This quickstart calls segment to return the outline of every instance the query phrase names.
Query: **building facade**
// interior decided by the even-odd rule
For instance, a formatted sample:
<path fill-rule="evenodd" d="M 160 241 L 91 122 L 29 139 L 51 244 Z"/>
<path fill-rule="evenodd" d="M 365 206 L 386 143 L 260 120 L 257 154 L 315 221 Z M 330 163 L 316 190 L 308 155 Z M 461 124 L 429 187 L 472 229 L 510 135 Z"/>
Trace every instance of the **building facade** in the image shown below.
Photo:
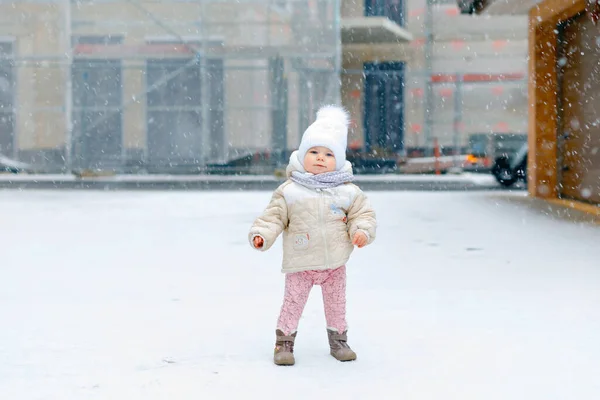
<path fill-rule="evenodd" d="M 209 164 L 217 164 L 258 152 L 277 158 L 299 141 L 299 136 L 321 104 L 340 102 L 339 74 L 341 59 L 339 4 L 336 0 L 285 0 L 269 2 L 258 0 L 243 2 L 219 0 L 201 2 L 140 0 L 126 2 L 117 0 L 80 1 L 24 0 L 0 5 L 0 154 L 32 164 L 39 170 L 89 169 L 109 169 L 122 170 L 137 166 L 157 171 L 198 170 Z"/>
<path fill-rule="evenodd" d="M 428 0 L 406 0 L 403 5 L 405 12 L 398 24 L 408 31 L 413 40 L 405 42 L 393 39 L 377 41 L 372 38 L 369 43 L 351 43 L 343 40 L 342 98 L 346 107 L 350 109 L 355 120 L 353 141 L 357 147 L 367 150 L 372 148 L 414 154 L 432 153 L 433 143 L 438 143 L 446 153 L 466 152 L 471 135 L 498 133 L 527 134 L 527 17 L 515 15 L 484 19 L 461 14 L 455 1 Z M 342 2 L 342 22 L 367 14 L 372 2 Z M 391 9 L 399 2 L 392 0 L 378 2 L 382 10 Z M 392 114 L 402 109 L 398 117 Z M 395 89 L 401 84 L 404 90 Z"/>
<path fill-rule="evenodd" d="M 431 150 L 435 142 L 452 151 L 464 151 L 470 134 L 498 132 L 525 133 L 527 120 L 526 83 L 526 16 L 508 16 L 486 20 L 460 14 L 454 1 L 398 0 L 291 0 L 238 2 L 221 0 L 193 3 L 185 0 L 124 2 L 119 0 L 75 1 L 26 0 L 0 4 L 0 154 L 32 164 L 39 170 L 144 168 L 154 171 L 196 170 L 257 154 L 283 163 L 286 153 L 295 148 L 320 104 L 340 101 L 353 115 L 349 141 L 352 148 L 367 153 L 396 155 Z"/>

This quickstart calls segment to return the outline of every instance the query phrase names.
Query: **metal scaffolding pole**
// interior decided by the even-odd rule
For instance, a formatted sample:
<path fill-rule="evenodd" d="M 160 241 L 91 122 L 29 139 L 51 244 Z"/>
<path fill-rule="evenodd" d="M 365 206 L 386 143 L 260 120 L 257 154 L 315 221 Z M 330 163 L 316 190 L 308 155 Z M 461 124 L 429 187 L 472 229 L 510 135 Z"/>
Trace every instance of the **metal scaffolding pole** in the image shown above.
<path fill-rule="evenodd" d="M 72 27 L 71 0 L 63 0 L 64 34 L 65 45 L 66 65 L 63 70 L 65 82 L 64 105 L 65 131 L 65 152 L 64 156 L 65 160 L 65 167 L 67 171 L 71 171 L 73 163 L 72 157 L 73 131 L 72 111 L 73 107 L 72 90 L 72 75 L 71 75 L 73 55 L 71 39 L 72 35 Z"/>
<path fill-rule="evenodd" d="M 462 109 L 461 105 L 462 101 L 462 92 L 463 88 L 462 83 L 462 75 L 457 72 L 456 77 L 454 96 L 454 115 L 453 128 L 454 134 L 453 138 L 454 156 L 454 167 L 457 168 L 460 166 L 459 156 L 461 152 L 458 150 L 461 145 L 461 137 Z"/>
<path fill-rule="evenodd" d="M 197 54 L 200 58 L 200 78 L 201 82 L 200 86 L 201 126 L 201 134 L 200 164 L 205 165 L 211 153 L 210 146 L 210 107 L 209 79 L 208 74 L 207 49 L 206 37 L 207 35 L 205 22 L 206 18 L 201 17 L 200 24 L 200 35 L 201 37 L 200 48 Z"/>
<path fill-rule="evenodd" d="M 432 156 L 432 151 L 433 109 L 433 90 L 431 81 L 433 66 L 433 14 L 432 5 L 434 0 L 426 0 L 425 15 L 425 37 L 424 50 L 425 80 L 424 101 L 425 99 L 424 110 L 424 140 L 425 156 Z"/>

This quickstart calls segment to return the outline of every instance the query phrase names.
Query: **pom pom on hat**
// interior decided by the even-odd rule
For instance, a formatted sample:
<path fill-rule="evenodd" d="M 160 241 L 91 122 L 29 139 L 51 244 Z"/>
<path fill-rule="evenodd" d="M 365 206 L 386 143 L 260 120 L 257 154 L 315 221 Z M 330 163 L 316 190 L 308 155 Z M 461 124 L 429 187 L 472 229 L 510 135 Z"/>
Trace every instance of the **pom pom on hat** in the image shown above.
<path fill-rule="evenodd" d="M 336 160 L 336 170 L 340 170 L 344 165 L 346 161 L 346 153 L 348 129 L 350 121 L 350 117 L 347 111 L 342 107 L 335 105 L 327 105 L 322 107 L 318 110 L 316 119 L 306 130 L 303 135 L 298 151 L 298 159 L 302 163 L 306 154 L 310 148 L 318 146 L 326 147 L 332 151 Z"/>
<path fill-rule="evenodd" d="M 318 120 L 328 119 L 336 121 L 340 124 L 344 125 L 347 128 L 350 122 L 350 117 L 348 113 L 344 108 L 334 105 L 325 105 L 318 110 L 316 115 Z"/>

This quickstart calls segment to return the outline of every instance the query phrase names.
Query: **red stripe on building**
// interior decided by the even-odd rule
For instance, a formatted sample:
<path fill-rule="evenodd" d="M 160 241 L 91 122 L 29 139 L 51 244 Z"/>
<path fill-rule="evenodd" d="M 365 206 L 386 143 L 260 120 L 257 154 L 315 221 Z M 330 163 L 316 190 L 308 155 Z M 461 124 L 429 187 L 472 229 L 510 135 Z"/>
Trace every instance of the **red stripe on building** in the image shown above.
<path fill-rule="evenodd" d="M 411 126 L 411 131 L 415 133 L 420 133 L 422 130 L 422 126 L 420 124 L 416 123 L 412 123 Z"/>
<path fill-rule="evenodd" d="M 439 94 L 443 97 L 451 97 L 453 94 L 453 89 L 449 88 L 444 88 L 439 90 Z"/>
<path fill-rule="evenodd" d="M 461 77 L 462 82 L 490 82 L 513 81 L 523 80 L 525 77 L 525 73 L 509 73 L 507 74 L 466 74 Z M 436 83 L 450 83 L 457 82 L 457 76 L 453 74 L 437 74 L 431 76 L 431 82 Z"/>
<path fill-rule="evenodd" d="M 420 8 L 418 9 L 410 10 L 408 14 L 409 14 L 409 17 L 415 17 L 424 14 L 425 10 L 425 8 Z"/>
<path fill-rule="evenodd" d="M 465 40 L 455 39 L 451 41 L 451 47 L 457 50 L 463 48 L 465 45 Z"/>
<path fill-rule="evenodd" d="M 449 16 L 457 16 L 460 14 L 460 10 L 456 7 L 450 7 L 445 10 L 445 14 Z"/>
<path fill-rule="evenodd" d="M 411 89 L 411 95 L 415 97 L 422 97 L 424 93 L 424 90 L 420 88 L 415 88 Z"/>
<path fill-rule="evenodd" d="M 492 88 L 492 92 L 493 94 L 498 96 L 502 94 L 504 92 L 504 88 L 500 86 L 496 86 Z"/>
<path fill-rule="evenodd" d="M 424 45 L 426 41 L 426 39 L 424 38 L 416 38 L 411 41 L 410 44 L 413 47 L 419 47 Z"/>
<path fill-rule="evenodd" d="M 178 44 L 155 44 L 133 45 L 109 45 L 87 44 L 79 44 L 74 47 L 73 51 L 75 55 L 125 55 L 138 54 L 155 55 L 159 54 L 172 55 L 179 55 L 183 54 L 192 55 L 195 53 L 187 46 Z"/>

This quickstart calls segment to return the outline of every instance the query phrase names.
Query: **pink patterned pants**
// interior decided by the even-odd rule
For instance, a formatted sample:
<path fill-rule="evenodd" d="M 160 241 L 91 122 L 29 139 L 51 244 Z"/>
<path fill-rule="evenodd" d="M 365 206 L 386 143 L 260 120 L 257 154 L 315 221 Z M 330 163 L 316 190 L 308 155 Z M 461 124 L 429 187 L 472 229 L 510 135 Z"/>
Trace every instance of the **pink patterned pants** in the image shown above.
<path fill-rule="evenodd" d="M 282 330 L 285 335 L 292 335 L 297 329 L 300 318 L 309 296 L 311 290 L 314 285 L 320 285 L 322 290 L 326 321 L 328 328 L 343 332 L 347 329 L 346 318 L 346 267 L 343 266 L 333 270 L 312 271 L 305 271 L 286 274 L 286 279 L 284 301 L 281 310 L 277 325 L 278 329 Z"/>

